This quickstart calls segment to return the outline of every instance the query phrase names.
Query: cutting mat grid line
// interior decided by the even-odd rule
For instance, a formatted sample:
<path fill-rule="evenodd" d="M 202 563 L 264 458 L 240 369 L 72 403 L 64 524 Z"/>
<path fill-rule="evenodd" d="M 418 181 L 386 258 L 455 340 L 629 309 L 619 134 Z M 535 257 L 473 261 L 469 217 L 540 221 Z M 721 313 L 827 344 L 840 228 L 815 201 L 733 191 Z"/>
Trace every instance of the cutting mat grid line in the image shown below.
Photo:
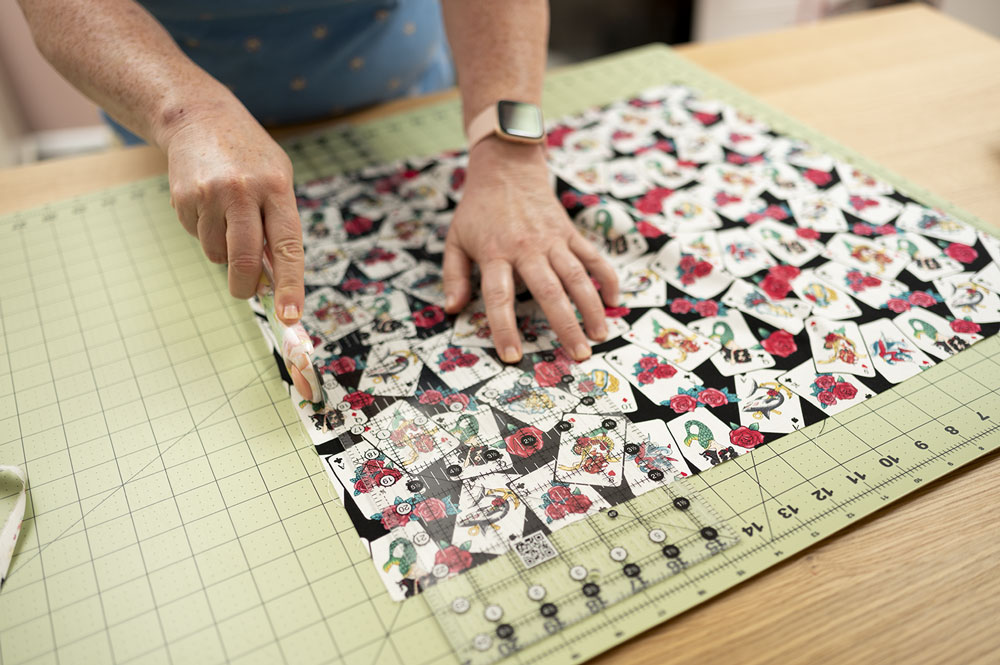
<path fill-rule="evenodd" d="M 159 177 L 0 218 L 0 463 L 25 464 L 30 478 L 29 511 L 0 608 L 0 663 L 55 662 L 160 662 L 444 663 L 456 660 L 424 602 L 392 603 L 382 585 L 314 453 L 248 308 L 228 297 L 224 272 L 204 262 L 197 242 L 182 231 L 168 205 L 166 179 Z M 390 118 L 336 129 L 287 143 L 299 182 L 375 163 L 461 146 L 457 101 Z M 673 79 L 742 105 L 755 103 L 658 46 L 551 73 L 546 82 L 545 111 L 550 118 L 613 100 Z M 642 611 L 659 586 L 559 634 L 553 645 L 518 653 L 521 662 L 574 662 L 642 631 L 657 616 Z M 719 467 L 717 510 L 739 528 L 761 510 L 802 489 L 771 486 L 780 441 L 754 454 L 753 500 L 740 502 L 721 485 L 752 477 L 738 461 Z M 990 340 L 938 367 L 958 368 L 988 389 L 995 405 L 999 372 L 997 346 Z M 670 597 L 679 607 L 696 603 L 701 582 L 693 571 Z M 748 577 L 778 558 L 734 551 L 721 554 L 743 563 Z M 802 135 L 802 126 L 762 110 L 761 115 Z M 903 188 L 950 211 L 955 209 L 908 184 Z M 917 386 L 910 402 L 926 409 L 926 386 Z M 975 457 L 965 446 L 953 453 L 956 466 Z M 862 160 L 857 163 L 897 184 L 901 180 Z M 808 137 L 826 150 L 834 144 L 813 133 Z M 843 430 L 855 416 L 849 411 L 836 421 Z M 718 488 L 705 484 L 700 493 L 713 496 Z M 841 524 L 843 510 L 824 519 Z M 978 441 L 995 448 L 994 435 Z"/>

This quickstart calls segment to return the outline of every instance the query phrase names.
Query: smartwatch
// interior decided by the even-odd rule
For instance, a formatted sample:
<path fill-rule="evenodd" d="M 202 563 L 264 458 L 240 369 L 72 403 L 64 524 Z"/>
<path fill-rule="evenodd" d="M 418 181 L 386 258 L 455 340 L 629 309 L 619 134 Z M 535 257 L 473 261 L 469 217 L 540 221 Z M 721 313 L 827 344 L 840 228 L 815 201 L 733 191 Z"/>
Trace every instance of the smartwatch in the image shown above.
<path fill-rule="evenodd" d="M 470 152 L 474 146 L 487 137 L 495 135 L 504 140 L 522 143 L 541 143 L 544 139 L 545 133 L 541 110 L 537 105 L 518 101 L 501 100 L 479 113 L 470 123 L 466 131 Z"/>

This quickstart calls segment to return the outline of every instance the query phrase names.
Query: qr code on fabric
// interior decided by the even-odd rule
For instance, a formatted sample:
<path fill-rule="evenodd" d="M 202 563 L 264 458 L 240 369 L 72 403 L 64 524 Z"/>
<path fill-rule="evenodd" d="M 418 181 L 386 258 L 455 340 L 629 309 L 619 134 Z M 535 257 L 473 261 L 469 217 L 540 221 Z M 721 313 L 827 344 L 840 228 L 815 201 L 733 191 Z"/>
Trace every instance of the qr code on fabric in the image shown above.
<path fill-rule="evenodd" d="M 441 263 L 448 226 L 465 184 L 466 157 L 461 152 L 393 163 L 309 183 L 298 191 L 305 247 L 307 292 L 303 323 L 314 347 L 311 361 L 323 385 L 322 402 L 297 399 L 298 410 L 390 595 L 398 600 L 514 549 L 531 560 L 555 555 L 547 534 L 645 493 L 739 457 L 759 446 L 854 406 L 995 333 L 1000 327 L 1000 240 L 896 190 L 890 184 L 724 103 L 703 98 L 686 86 L 672 85 L 550 123 L 546 140 L 556 195 L 582 235 L 594 243 L 615 268 L 621 285 L 621 303 L 606 310 L 610 336 L 582 363 L 562 351 L 540 308 L 524 293 L 515 306 L 526 355 L 516 366 L 500 362 L 480 299 L 455 317 L 444 314 Z"/>

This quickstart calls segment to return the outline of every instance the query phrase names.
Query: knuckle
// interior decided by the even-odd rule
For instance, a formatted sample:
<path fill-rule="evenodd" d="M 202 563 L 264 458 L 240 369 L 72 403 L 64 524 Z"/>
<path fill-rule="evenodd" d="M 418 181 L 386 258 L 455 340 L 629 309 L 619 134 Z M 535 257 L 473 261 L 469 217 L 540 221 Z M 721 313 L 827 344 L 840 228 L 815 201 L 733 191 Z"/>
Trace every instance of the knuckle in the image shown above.
<path fill-rule="evenodd" d="M 590 278 L 587 272 L 582 266 L 575 264 L 564 269 L 564 278 L 569 283 L 580 285 L 590 283 Z"/>
<path fill-rule="evenodd" d="M 229 266 L 234 272 L 240 275 L 256 275 L 260 269 L 260 257 L 249 253 L 240 252 L 229 257 Z"/>
<path fill-rule="evenodd" d="M 535 296 L 540 299 L 546 301 L 556 300 L 565 295 L 562 286 L 554 280 L 545 280 L 539 284 L 532 290 Z"/>
<path fill-rule="evenodd" d="M 263 188 L 268 192 L 272 194 L 282 194 L 291 189 L 291 178 L 282 170 L 277 170 L 263 176 L 262 181 Z"/>
<path fill-rule="evenodd" d="M 281 239 L 271 243 L 271 250 L 276 261 L 287 263 L 299 263 L 303 262 L 304 252 L 300 239 L 295 237 L 291 238 Z"/>
<path fill-rule="evenodd" d="M 502 285 L 492 284 L 484 284 L 482 290 L 484 301 L 495 307 L 505 307 L 513 304 L 514 297 L 513 292 Z"/>

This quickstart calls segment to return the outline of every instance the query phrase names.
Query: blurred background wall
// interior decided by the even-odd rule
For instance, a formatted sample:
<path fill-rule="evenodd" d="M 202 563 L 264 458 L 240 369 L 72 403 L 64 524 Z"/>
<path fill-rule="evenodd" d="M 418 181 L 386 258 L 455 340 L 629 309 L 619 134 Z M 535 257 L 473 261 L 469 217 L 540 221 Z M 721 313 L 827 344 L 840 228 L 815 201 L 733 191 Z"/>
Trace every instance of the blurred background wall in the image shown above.
<path fill-rule="evenodd" d="M 550 66 L 586 59 L 651 42 L 682 43 L 693 41 L 709 41 L 778 29 L 831 16 L 904 2 L 908 0 L 550 0 L 552 23 L 550 43 Z M 107 148 L 111 141 L 111 134 L 100 122 L 96 107 L 61 78 L 38 53 L 15 0 L 0 0 L 0 166 Z M 923 0 L 955 17 L 1000 37 L 1000 0 Z"/>

